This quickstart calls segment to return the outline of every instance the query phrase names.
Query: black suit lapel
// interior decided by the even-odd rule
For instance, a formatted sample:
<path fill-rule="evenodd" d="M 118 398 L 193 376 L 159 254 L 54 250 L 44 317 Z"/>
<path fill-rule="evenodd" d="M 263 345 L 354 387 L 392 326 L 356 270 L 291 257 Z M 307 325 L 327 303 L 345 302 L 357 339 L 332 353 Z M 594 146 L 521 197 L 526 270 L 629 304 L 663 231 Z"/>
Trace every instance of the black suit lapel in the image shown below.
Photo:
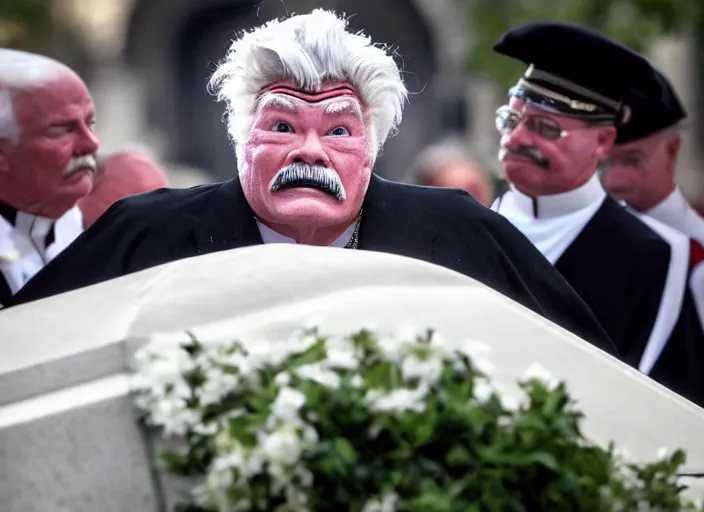
<path fill-rule="evenodd" d="M 435 236 L 434 232 L 426 228 L 424 220 L 424 212 L 417 209 L 416 205 L 407 203 L 399 194 L 399 189 L 402 185 L 384 180 L 373 173 L 365 199 L 363 215 L 360 230 L 360 237 L 359 248 L 363 250 L 369 250 L 397 254 L 432 262 Z M 404 198 L 408 199 L 410 195 L 406 194 Z"/>
<path fill-rule="evenodd" d="M 262 244 L 261 236 L 257 227 L 254 215 L 246 200 L 238 178 L 236 177 L 221 185 L 213 194 L 210 200 L 208 209 L 198 219 L 194 219 L 193 237 L 197 255 L 248 246 Z"/>

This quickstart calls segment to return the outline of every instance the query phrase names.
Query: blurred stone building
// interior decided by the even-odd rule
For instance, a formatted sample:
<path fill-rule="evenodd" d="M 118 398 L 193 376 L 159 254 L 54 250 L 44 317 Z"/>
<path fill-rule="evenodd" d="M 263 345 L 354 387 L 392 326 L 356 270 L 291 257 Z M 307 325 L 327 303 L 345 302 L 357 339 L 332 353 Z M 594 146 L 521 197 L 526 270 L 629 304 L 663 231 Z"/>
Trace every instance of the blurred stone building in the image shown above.
<path fill-rule="evenodd" d="M 493 120 L 494 109 L 504 100 L 504 92 L 467 75 L 465 62 L 472 38 L 460 0 L 52 0 L 53 18 L 75 39 L 71 45 L 55 44 L 55 54 L 81 72 L 91 87 L 98 107 L 99 127 L 105 151 L 128 142 L 149 146 L 169 170 L 176 186 L 229 178 L 237 169 L 222 120 L 223 109 L 206 90 L 207 80 L 236 32 L 284 15 L 323 7 L 354 15 L 350 22 L 353 28 L 362 29 L 375 40 L 398 47 L 411 95 L 400 133 L 390 140 L 377 165 L 377 172 L 390 178 L 400 178 L 420 148 L 450 132 L 464 132 L 481 161 L 498 169 L 495 156 L 498 142 Z M 688 41 L 670 40 L 658 44 L 652 55 L 677 86 L 691 113 L 696 113 L 696 78 L 692 71 L 692 53 Z M 681 165 L 681 182 L 691 197 L 703 188 L 700 146 L 694 142 L 700 130 L 696 116 Z"/>

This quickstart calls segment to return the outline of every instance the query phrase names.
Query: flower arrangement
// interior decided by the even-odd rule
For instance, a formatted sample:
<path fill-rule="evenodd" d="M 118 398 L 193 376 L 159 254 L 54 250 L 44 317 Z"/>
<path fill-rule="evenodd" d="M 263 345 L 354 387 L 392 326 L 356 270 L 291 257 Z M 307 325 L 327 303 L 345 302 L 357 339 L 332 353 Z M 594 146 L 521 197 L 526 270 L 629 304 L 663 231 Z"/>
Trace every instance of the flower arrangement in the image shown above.
<path fill-rule="evenodd" d="M 191 336 L 154 340 L 137 354 L 136 401 L 148 425 L 158 428 L 162 439 L 181 439 L 181 447 L 160 453 L 164 472 L 198 478 L 199 484 L 192 489 L 192 502 L 181 510 L 289 512 L 299 511 L 410 512 L 443 511 L 646 511 L 702 510 L 684 498 L 676 473 L 685 460 L 683 451 L 660 455 L 654 462 L 643 465 L 627 464 L 612 445 L 604 449 L 586 439 L 580 431 L 581 416 L 564 386 L 535 364 L 519 384 L 526 398 L 518 401 L 496 390 L 491 382 L 490 347 L 475 341 L 452 348 L 431 331 L 381 337 L 366 328 L 347 337 L 324 336 L 316 329 L 306 329 L 292 340 L 279 343 L 227 341 L 203 343 Z"/>

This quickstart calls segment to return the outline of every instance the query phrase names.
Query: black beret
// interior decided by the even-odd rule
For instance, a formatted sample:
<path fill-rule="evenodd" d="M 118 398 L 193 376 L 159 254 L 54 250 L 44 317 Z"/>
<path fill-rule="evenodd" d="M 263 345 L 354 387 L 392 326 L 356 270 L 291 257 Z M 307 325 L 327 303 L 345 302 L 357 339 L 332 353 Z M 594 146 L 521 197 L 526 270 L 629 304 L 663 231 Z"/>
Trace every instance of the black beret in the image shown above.
<path fill-rule="evenodd" d="M 686 111 L 668 79 L 660 71 L 653 69 L 652 80 L 648 83 L 635 84 L 629 91 L 625 99 L 631 110 L 632 116 L 631 120 L 628 124 L 618 128 L 616 144 L 623 144 L 645 138 L 653 134 L 676 125 L 688 116 Z"/>

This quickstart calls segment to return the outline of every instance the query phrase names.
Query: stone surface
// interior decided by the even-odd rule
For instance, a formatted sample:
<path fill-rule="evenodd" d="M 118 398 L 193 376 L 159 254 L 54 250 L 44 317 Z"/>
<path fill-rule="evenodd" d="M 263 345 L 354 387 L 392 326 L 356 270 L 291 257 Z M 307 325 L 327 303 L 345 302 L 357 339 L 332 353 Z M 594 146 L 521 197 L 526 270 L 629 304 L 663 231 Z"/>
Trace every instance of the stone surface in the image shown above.
<path fill-rule="evenodd" d="M 131 397 L 123 393 L 116 396 L 105 396 L 97 402 L 84 403 L 85 394 L 80 390 L 58 396 L 44 396 L 40 404 L 21 404 L 22 412 L 12 408 L 0 408 L 0 512 L 145 512 L 158 510 L 149 465 L 140 432 L 135 421 Z M 78 398 L 81 403 L 72 403 L 73 407 L 53 413 L 46 400 L 62 400 L 70 403 Z M 26 419 L 24 412 L 37 406 L 44 411 L 42 415 L 17 423 L 10 421 Z"/>
<path fill-rule="evenodd" d="M 270 245 L 218 253 L 176 262 L 80 290 L 0 312 L 0 512 L 160 510 L 160 496 L 147 463 L 149 448 L 144 446 L 134 419 L 124 372 L 130 368 L 132 354 L 152 333 L 190 329 L 203 339 L 249 337 L 285 341 L 305 323 L 315 321 L 328 333 L 346 333 L 371 325 L 384 332 L 412 325 L 436 329 L 449 344 L 478 339 L 494 347 L 495 381 L 506 392 L 517 393 L 515 382 L 529 365 L 536 361 L 566 382 L 586 415 L 585 432 L 599 442 L 615 441 L 636 460 L 652 460 L 660 447 L 687 449 L 691 469 L 704 468 L 704 411 L 564 330 L 474 280 L 434 265 L 387 254 L 287 245 Z"/>

